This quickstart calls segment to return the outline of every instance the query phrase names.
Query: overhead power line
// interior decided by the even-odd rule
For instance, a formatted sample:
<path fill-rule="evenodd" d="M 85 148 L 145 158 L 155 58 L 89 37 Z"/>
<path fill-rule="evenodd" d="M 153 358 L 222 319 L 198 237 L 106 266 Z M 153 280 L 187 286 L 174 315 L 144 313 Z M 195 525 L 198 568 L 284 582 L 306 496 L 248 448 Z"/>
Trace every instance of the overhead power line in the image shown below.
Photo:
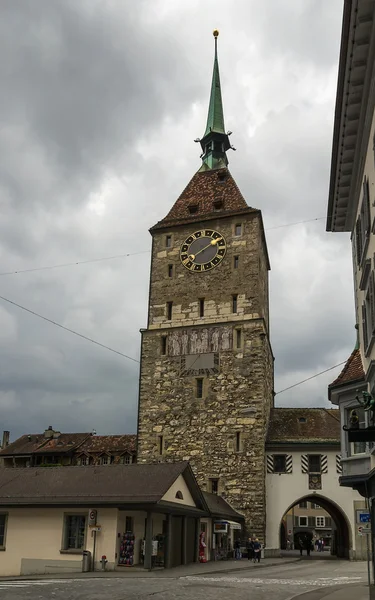
<path fill-rule="evenodd" d="M 23 269 L 19 269 L 11 271 L 0 272 L 0 276 L 12 275 L 54 269 L 67 267 L 92 263 L 112 260 L 141 254 L 150 253 L 150 249 L 131 253 L 127 253 L 110 256 L 71 262 L 31 268 Z M 316 218 L 285 224 L 265 229 L 265 231 L 269 231 L 287 227 L 325 219 L 327 217 L 320 217 Z"/>
<path fill-rule="evenodd" d="M 140 361 L 121 352 L 110 347 L 84 335 L 76 331 L 66 327 L 55 321 L 46 317 L 11 300 L 0 295 L 0 300 L 2 300 L 41 319 L 50 323 L 58 327 L 75 335 L 112 352 L 128 359 L 134 362 L 139 363 Z"/>
<path fill-rule="evenodd" d="M 320 372 L 314 375 L 303 380 L 277 392 L 276 393 L 275 395 L 278 395 L 286 391 L 298 386 L 323 374 L 345 364 L 348 361 L 344 361 L 340 363 Z"/>

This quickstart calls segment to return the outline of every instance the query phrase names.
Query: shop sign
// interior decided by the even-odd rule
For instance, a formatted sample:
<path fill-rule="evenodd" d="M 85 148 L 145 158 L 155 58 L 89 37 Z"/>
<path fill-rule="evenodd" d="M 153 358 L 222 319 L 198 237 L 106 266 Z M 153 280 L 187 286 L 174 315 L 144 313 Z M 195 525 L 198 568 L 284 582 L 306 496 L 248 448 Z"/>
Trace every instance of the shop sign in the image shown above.
<path fill-rule="evenodd" d="M 158 550 L 158 541 L 152 541 L 152 556 L 157 556 Z"/>
<path fill-rule="evenodd" d="M 228 524 L 225 522 L 214 522 L 213 527 L 214 533 L 227 533 L 228 528 Z"/>

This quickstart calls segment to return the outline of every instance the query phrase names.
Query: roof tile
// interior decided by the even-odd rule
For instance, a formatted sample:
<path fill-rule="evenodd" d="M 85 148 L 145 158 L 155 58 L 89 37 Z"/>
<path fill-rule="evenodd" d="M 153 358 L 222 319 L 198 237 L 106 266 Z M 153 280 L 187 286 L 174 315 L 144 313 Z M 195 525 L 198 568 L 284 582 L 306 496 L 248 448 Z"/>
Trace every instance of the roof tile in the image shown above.
<path fill-rule="evenodd" d="M 322 443 L 326 442 L 331 443 L 335 442 L 340 443 L 340 430 L 341 430 L 339 410 L 335 409 L 315 408 L 275 408 L 271 410 L 271 415 L 267 438 L 267 443 L 285 443 L 289 442 L 298 443 Z"/>
<path fill-rule="evenodd" d="M 354 381 L 364 379 L 365 374 L 359 349 L 355 349 L 351 354 L 338 377 L 329 385 L 329 389 L 330 388 Z"/>

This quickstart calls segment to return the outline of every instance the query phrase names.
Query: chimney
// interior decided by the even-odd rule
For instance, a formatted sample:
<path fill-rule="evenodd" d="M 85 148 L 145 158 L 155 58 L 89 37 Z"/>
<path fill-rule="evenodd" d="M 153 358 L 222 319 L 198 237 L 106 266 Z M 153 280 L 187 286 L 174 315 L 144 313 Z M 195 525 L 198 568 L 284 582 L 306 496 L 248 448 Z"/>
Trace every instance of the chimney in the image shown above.
<path fill-rule="evenodd" d="M 44 435 L 44 437 L 47 439 L 49 439 L 53 437 L 54 433 L 52 426 L 51 425 L 45 430 Z"/>
<path fill-rule="evenodd" d="M 3 449 L 9 445 L 10 432 L 8 431 L 4 431 L 3 433 L 2 444 L 1 448 Z"/>

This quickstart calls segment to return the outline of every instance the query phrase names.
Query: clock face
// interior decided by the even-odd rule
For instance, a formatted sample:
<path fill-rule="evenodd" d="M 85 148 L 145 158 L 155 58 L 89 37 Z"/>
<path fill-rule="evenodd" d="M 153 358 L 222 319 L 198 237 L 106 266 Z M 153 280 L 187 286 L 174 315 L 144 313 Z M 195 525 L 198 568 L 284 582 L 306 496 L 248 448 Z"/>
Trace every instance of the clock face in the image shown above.
<path fill-rule="evenodd" d="M 220 264 L 226 253 L 226 241 L 222 234 L 214 230 L 209 229 L 205 229 L 196 232 L 188 237 L 181 246 L 180 255 L 181 261 L 185 268 L 194 272 L 206 272 Z"/>

